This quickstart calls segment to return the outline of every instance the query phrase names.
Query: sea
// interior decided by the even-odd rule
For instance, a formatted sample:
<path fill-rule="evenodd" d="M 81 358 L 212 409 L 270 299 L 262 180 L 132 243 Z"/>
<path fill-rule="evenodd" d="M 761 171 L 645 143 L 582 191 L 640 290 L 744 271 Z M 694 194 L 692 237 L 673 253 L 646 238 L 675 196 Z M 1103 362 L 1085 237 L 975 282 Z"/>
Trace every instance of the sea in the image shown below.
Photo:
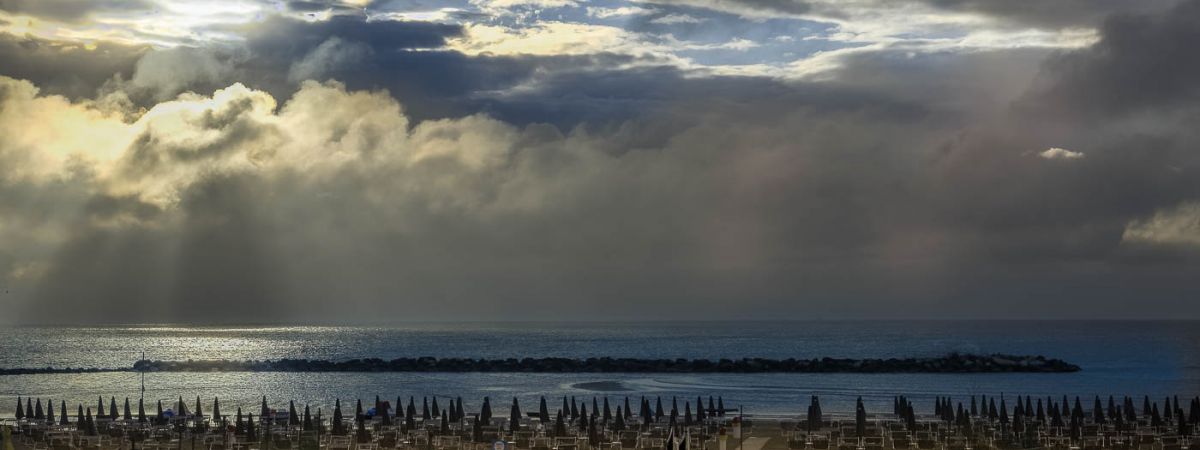
<path fill-rule="evenodd" d="M 485 397 L 502 406 L 515 399 L 531 411 L 545 395 L 553 412 L 566 396 L 586 402 L 607 397 L 616 409 L 627 396 L 635 406 L 642 396 L 694 407 L 695 398 L 721 397 L 727 408 L 740 408 L 750 416 L 802 415 L 813 395 L 819 396 L 824 411 L 852 413 L 855 400 L 861 397 L 869 411 L 890 412 L 894 395 L 907 395 L 919 410 L 932 410 L 935 396 L 966 402 L 969 396 L 1083 397 L 1131 396 L 1159 401 L 1169 395 L 1187 399 L 1200 394 L 1200 321 L 764 321 L 564 323 L 418 323 L 386 327 L 141 325 L 73 327 L 23 326 L 0 328 L 0 367 L 127 367 L 142 357 L 157 360 L 267 360 L 285 358 L 344 360 L 357 358 L 440 357 L 505 358 L 541 357 L 726 358 L 878 358 L 931 357 L 954 353 L 1038 355 L 1065 360 L 1083 367 L 1077 373 L 905 374 L 748 374 L 326 373 L 239 372 L 187 373 L 115 373 L 0 376 L 0 417 L 12 417 L 18 396 L 53 401 L 57 409 L 63 400 L 73 412 L 78 404 L 94 406 L 98 398 L 144 400 L 150 412 L 161 399 L 168 407 L 182 396 L 191 406 L 199 396 L 205 409 L 219 396 L 223 413 L 233 413 L 237 407 L 256 412 L 264 395 L 273 406 L 282 407 L 291 401 L 330 413 L 335 400 L 373 404 L 376 395 L 385 400 L 438 398 L 444 406 L 449 398 L 461 397 L 468 412 L 477 410 Z"/>

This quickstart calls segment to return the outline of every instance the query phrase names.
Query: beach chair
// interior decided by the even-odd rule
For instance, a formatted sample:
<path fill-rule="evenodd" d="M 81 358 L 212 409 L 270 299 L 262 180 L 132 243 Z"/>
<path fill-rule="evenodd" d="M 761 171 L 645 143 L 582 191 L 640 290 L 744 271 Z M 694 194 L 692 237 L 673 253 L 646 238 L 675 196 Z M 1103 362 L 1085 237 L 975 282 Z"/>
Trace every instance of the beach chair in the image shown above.
<path fill-rule="evenodd" d="M 858 450 L 860 443 L 858 437 L 843 437 L 839 439 L 837 449 L 840 450 Z"/>
<path fill-rule="evenodd" d="M 787 442 L 787 446 L 789 450 L 805 450 L 808 445 L 808 438 L 807 434 L 800 432 L 790 432 Z"/>
<path fill-rule="evenodd" d="M 829 449 L 830 445 L 830 437 L 817 435 L 810 438 L 811 447 L 816 450 L 825 450 Z"/>
<path fill-rule="evenodd" d="M 883 450 L 884 444 L 884 439 L 879 436 L 869 436 L 862 439 L 862 447 L 866 450 Z"/>
<path fill-rule="evenodd" d="M 350 450 L 351 446 L 351 439 L 347 436 L 332 436 L 327 447 L 328 450 Z"/>
<path fill-rule="evenodd" d="M 662 450 L 665 444 L 665 439 L 658 437 L 642 437 L 639 441 L 638 448 L 642 449 L 651 450 Z"/>

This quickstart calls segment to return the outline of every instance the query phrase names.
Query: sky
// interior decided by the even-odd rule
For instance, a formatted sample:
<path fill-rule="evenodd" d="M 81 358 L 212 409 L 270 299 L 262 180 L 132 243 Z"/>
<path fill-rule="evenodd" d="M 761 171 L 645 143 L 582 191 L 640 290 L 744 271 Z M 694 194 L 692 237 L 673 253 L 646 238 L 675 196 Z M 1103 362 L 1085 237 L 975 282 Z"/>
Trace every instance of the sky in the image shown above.
<path fill-rule="evenodd" d="M 426 320 L 591 320 L 921 318 L 1200 318 L 1200 0 L 312 0 L 0 0 L 0 323 L 395 323 Z"/>

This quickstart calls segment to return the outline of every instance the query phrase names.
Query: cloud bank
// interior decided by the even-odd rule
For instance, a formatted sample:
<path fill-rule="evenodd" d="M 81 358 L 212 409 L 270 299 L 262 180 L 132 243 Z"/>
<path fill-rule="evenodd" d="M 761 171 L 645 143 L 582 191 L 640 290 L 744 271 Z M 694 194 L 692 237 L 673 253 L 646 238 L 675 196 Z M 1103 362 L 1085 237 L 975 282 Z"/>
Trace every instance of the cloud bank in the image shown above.
<path fill-rule="evenodd" d="M 221 27 L 238 41 L 169 47 L 3 35 L 0 52 L 18 56 L 0 72 L 0 272 L 11 322 L 389 322 L 435 319 L 970 317 L 1193 317 L 1200 265 L 1195 206 L 1200 200 L 1199 103 L 1189 50 L 1200 44 L 1200 2 L 1187 1 L 1163 10 L 1097 10 L 1093 43 L 1053 50 L 1040 45 L 959 50 L 884 42 L 832 55 L 824 77 L 808 78 L 748 69 L 733 75 L 686 59 L 682 37 L 670 41 L 619 27 L 554 20 L 527 26 L 371 19 L 318 4 L 295 11 L 331 13 L 311 20 L 283 15 Z M 641 3 L 628 14 L 588 12 L 584 5 L 509 3 L 475 5 L 501 18 L 535 7 L 575 10 L 584 16 L 660 18 L 650 9 L 671 7 L 711 24 L 743 19 L 755 31 L 773 27 L 761 8 L 804 17 L 824 12 L 800 2 Z M 1005 28 L 1040 13 L 1037 28 L 1066 27 L 1060 10 L 1026 10 L 1010 14 L 982 2 L 930 2 L 923 6 L 1000 17 Z M 5 3 L 1 10 L 85 25 L 107 10 L 70 15 Z M 558 28 L 587 29 L 595 39 L 561 41 Z M 753 53 L 769 42 L 749 37 L 738 53 Z"/>

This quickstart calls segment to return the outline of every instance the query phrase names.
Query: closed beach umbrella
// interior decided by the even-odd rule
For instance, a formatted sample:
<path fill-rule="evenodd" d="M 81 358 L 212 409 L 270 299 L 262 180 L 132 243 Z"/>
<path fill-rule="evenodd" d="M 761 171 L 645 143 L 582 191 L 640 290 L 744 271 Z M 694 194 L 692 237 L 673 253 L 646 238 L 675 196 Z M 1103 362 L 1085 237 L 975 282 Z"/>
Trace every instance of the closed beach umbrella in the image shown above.
<path fill-rule="evenodd" d="M 195 409 L 194 414 L 197 421 L 202 420 L 204 416 L 202 410 L 201 400 L 199 396 L 197 396 L 195 404 Z"/>
<path fill-rule="evenodd" d="M 110 397 L 109 411 L 109 415 L 111 419 L 115 420 L 119 418 L 117 404 L 115 400 L 115 396 Z"/>
<path fill-rule="evenodd" d="M 423 397 L 423 401 L 422 418 L 424 421 L 428 421 L 432 419 L 432 415 L 430 409 L 428 399 L 427 397 Z"/>
<path fill-rule="evenodd" d="M 705 411 L 703 405 L 702 400 L 698 395 L 697 400 L 697 420 L 701 422 L 705 421 L 706 417 Z"/>
<path fill-rule="evenodd" d="M 355 418 L 355 422 L 363 422 L 364 416 L 361 399 L 357 399 L 356 403 Z"/>
<path fill-rule="evenodd" d="M 569 414 L 570 410 L 570 405 L 568 404 L 567 397 L 563 395 L 562 404 L 562 408 L 561 406 L 560 412 L 565 412 Z"/>
<path fill-rule="evenodd" d="M 91 408 L 88 408 L 86 412 L 86 434 L 90 436 L 96 436 L 97 432 L 96 425 L 91 413 Z"/>
<path fill-rule="evenodd" d="M 720 396 L 718 396 L 717 415 L 723 417 L 725 414 L 725 406 L 723 402 L 723 398 Z M 820 412 L 819 405 L 818 406 L 818 417 Z"/>
<path fill-rule="evenodd" d="M 513 433 L 520 429 L 520 412 L 518 400 L 515 396 L 512 402 L 510 413 L 510 429 Z"/>
<path fill-rule="evenodd" d="M 609 402 L 607 397 L 604 397 L 603 404 L 603 419 L 606 423 L 612 421 L 612 412 L 610 408 Z"/>
<path fill-rule="evenodd" d="M 624 399 L 624 415 L 627 420 L 631 417 L 632 417 L 632 411 L 630 407 L 629 398 L 627 395 Z"/>
<path fill-rule="evenodd" d="M 572 396 L 570 406 L 570 416 L 572 420 L 574 420 L 579 417 L 579 413 L 578 406 L 576 400 L 574 396 Z"/>
<path fill-rule="evenodd" d="M 820 429 L 823 419 L 822 409 L 820 404 L 819 397 L 814 395 L 812 398 L 812 404 L 814 409 L 815 429 Z M 719 413 L 725 410 L 722 402 L 720 402 L 720 397 L 718 397 L 719 401 L 718 408 Z"/>
<path fill-rule="evenodd" d="M 270 414 L 270 412 L 267 401 L 265 394 L 261 399 L 260 414 L 261 419 L 265 422 L 267 421 Z"/>
<path fill-rule="evenodd" d="M 47 406 L 46 419 L 49 424 L 53 424 L 56 419 L 53 408 L 53 404 L 52 400 L 47 400 Z"/>
<path fill-rule="evenodd" d="M 860 437 L 865 435 L 866 423 L 866 412 L 861 397 L 858 397 L 856 404 L 856 414 L 855 418 L 856 424 L 856 435 Z"/>
<path fill-rule="evenodd" d="M 478 442 L 482 441 L 482 422 L 479 414 L 475 414 L 472 426 L 472 441 Z"/>
<path fill-rule="evenodd" d="M 98 396 L 98 400 L 96 418 L 105 418 L 105 408 L 102 396 Z"/>
<path fill-rule="evenodd" d="M 17 403 L 15 413 L 15 418 L 18 420 L 24 419 L 25 416 L 24 411 L 24 406 L 22 403 L 21 397 L 17 396 Z"/>
<path fill-rule="evenodd" d="M 124 412 L 124 419 L 127 421 L 132 421 L 132 416 L 131 409 L 129 399 L 130 398 L 126 397 L 123 410 Z"/>
<path fill-rule="evenodd" d="M 332 433 L 335 435 L 341 436 L 345 434 L 343 423 L 343 417 L 340 405 L 340 399 L 335 399 L 335 408 L 333 414 Z"/>
<path fill-rule="evenodd" d="M 415 398 L 411 395 L 406 411 L 406 419 L 410 419 L 415 417 L 416 413 L 415 402 Z"/>
<path fill-rule="evenodd" d="M 1037 422 L 1045 424 L 1045 415 L 1042 400 L 1039 398 L 1036 405 L 1036 414 L 1035 419 L 1036 417 Z"/>
<path fill-rule="evenodd" d="M 322 410 L 319 406 L 315 419 L 315 428 L 318 435 L 325 433 L 325 429 L 323 421 Z"/>
<path fill-rule="evenodd" d="M 1093 413 L 1093 417 L 1094 423 L 1099 424 L 1104 424 L 1106 421 L 1104 412 L 1100 398 L 1095 395 Z"/>
<path fill-rule="evenodd" d="M 618 406 L 614 424 L 612 429 L 615 431 L 623 431 L 625 428 L 625 423 L 623 411 L 621 406 Z"/>
<path fill-rule="evenodd" d="M 481 406 L 480 419 L 485 424 L 491 424 L 492 412 L 490 404 L 490 397 L 485 397 Z"/>
<path fill-rule="evenodd" d="M 806 430 L 810 432 L 814 431 L 813 424 L 814 424 L 814 420 L 813 416 L 814 412 L 811 402 L 807 408 L 806 415 Z"/>
<path fill-rule="evenodd" d="M 219 422 L 224 420 L 220 412 L 219 399 L 220 398 L 214 397 L 214 402 L 212 419 Z"/>
<path fill-rule="evenodd" d="M 242 412 L 239 406 L 236 411 L 234 426 L 235 426 L 235 434 L 241 436 L 245 431 L 245 424 L 243 420 Z"/>
<path fill-rule="evenodd" d="M 297 426 L 301 424 L 299 415 L 297 410 L 295 409 L 294 400 L 289 400 L 289 417 L 288 421 L 290 426 Z"/>
<path fill-rule="evenodd" d="M 657 397 L 656 400 L 655 410 L 654 413 L 656 421 L 661 419 L 664 415 L 662 401 L 661 397 Z"/>
<path fill-rule="evenodd" d="M 248 415 L 248 419 L 245 428 L 245 440 L 248 442 L 253 442 L 257 440 L 257 433 L 256 433 L 254 416 L 252 413 Z"/>
<path fill-rule="evenodd" d="M 714 400 L 711 394 L 708 398 L 708 411 L 707 411 L 710 415 L 714 415 L 716 414 Z"/>
<path fill-rule="evenodd" d="M 978 411 L 977 406 L 976 399 L 974 395 L 973 395 L 969 398 L 971 398 L 970 409 L 970 415 L 973 417 L 978 416 Z"/>
<path fill-rule="evenodd" d="M 25 410 L 25 419 L 31 419 L 35 418 L 34 414 L 33 405 L 32 399 L 26 397 Z"/>
<path fill-rule="evenodd" d="M 460 422 L 465 419 L 465 413 L 462 402 L 462 396 L 456 398 L 457 417 L 456 421 Z"/>
<path fill-rule="evenodd" d="M 164 413 L 161 400 L 158 400 L 157 405 L 157 410 L 155 422 L 157 424 L 162 424 L 165 422 Z"/>
<path fill-rule="evenodd" d="M 691 426 L 693 418 L 691 412 L 690 406 L 690 402 L 685 402 L 684 425 L 687 426 Z M 618 413 L 618 418 L 620 415 Z M 619 413 L 619 407 L 618 410 Z"/>
<path fill-rule="evenodd" d="M 84 414 L 84 410 L 82 404 L 79 404 L 78 407 L 76 419 L 76 429 L 83 432 L 86 428 L 86 420 Z"/>
<path fill-rule="evenodd" d="M 434 417 L 439 417 L 440 412 L 441 410 L 438 403 L 436 396 L 432 398 L 432 402 L 431 410 L 433 418 Z"/>
<path fill-rule="evenodd" d="M 36 421 L 41 421 L 45 419 L 45 414 L 43 408 L 41 398 L 37 399 L 33 417 Z"/>
<path fill-rule="evenodd" d="M 147 421 L 145 416 L 144 405 L 143 399 L 139 398 L 138 417 L 138 423 L 144 423 Z"/>
<path fill-rule="evenodd" d="M 539 403 L 539 421 L 543 424 L 548 424 L 550 419 L 549 414 L 547 403 L 544 396 L 541 396 Z"/>
<path fill-rule="evenodd" d="M 304 410 L 303 416 L 302 431 L 313 431 L 313 426 L 312 419 L 310 415 L 310 407 L 306 403 Z"/>
<path fill-rule="evenodd" d="M 580 408 L 580 412 L 581 416 L 577 423 L 581 431 L 586 431 L 589 421 L 586 406 L 586 404 L 582 404 Z"/>
<path fill-rule="evenodd" d="M 566 436 L 566 427 L 563 410 L 559 410 L 556 415 L 555 420 L 554 432 L 556 436 Z"/>
<path fill-rule="evenodd" d="M 67 408 L 64 399 L 60 404 L 60 410 L 59 425 L 65 426 L 69 424 L 67 413 Z"/>
<path fill-rule="evenodd" d="M 440 416 L 441 420 L 441 434 L 448 435 L 450 430 L 449 425 L 449 419 L 445 410 Z"/>

